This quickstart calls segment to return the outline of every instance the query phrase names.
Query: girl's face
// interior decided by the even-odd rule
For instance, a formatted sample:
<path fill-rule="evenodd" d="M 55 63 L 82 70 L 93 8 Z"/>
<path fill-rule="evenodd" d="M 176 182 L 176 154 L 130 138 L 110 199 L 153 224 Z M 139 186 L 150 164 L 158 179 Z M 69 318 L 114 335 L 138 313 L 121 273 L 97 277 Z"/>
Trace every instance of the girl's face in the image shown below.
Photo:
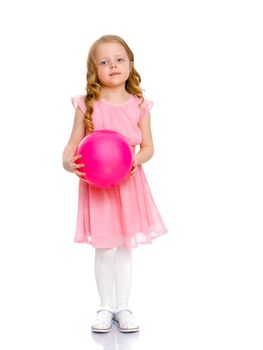
<path fill-rule="evenodd" d="M 124 47 L 120 44 L 116 42 L 110 42 L 108 43 L 101 43 L 97 46 L 96 51 L 96 62 L 98 77 L 102 85 L 106 87 L 112 87 L 125 86 L 125 83 L 129 76 L 131 67 L 131 63 L 129 59 L 126 51 Z"/>

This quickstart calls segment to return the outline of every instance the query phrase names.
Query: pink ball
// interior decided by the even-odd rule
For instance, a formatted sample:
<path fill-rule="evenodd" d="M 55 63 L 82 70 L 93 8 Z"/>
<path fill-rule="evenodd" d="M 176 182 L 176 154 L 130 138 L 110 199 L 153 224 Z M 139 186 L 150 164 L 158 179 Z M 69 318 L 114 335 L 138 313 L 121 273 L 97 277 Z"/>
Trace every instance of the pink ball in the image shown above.
<path fill-rule="evenodd" d="M 76 163 L 85 164 L 84 168 L 80 168 L 79 170 L 86 173 L 86 177 L 81 177 L 87 182 L 97 187 L 106 188 L 114 186 L 119 184 L 127 178 L 132 167 L 133 159 L 133 151 L 127 139 L 119 133 L 111 130 L 98 130 L 86 136 L 80 143 L 77 149 L 77 155 L 81 154 L 82 156 Z"/>

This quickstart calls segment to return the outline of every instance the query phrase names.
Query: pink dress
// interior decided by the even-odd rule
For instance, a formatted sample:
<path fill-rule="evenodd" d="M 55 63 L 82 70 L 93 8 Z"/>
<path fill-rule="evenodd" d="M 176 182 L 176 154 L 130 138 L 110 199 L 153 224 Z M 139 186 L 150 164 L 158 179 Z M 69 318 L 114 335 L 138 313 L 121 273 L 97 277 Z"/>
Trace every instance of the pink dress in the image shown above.
<path fill-rule="evenodd" d="M 80 179 L 79 188 L 77 223 L 74 242 L 89 243 L 96 248 L 129 247 L 135 247 L 139 244 L 147 243 L 151 243 L 153 238 L 159 237 L 168 231 L 157 208 L 151 193 L 142 165 L 139 165 L 134 175 L 129 177 L 119 185 L 111 188 L 104 189 L 95 187 Z M 142 140 L 141 129 L 137 126 L 140 119 L 147 115 L 153 104 L 150 100 L 144 100 L 143 107 L 139 105 L 141 101 L 137 96 L 130 95 L 129 100 L 122 104 L 114 105 L 102 98 L 94 103 L 94 110 L 92 116 L 94 130 L 108 129 L 116 131 L 124 135 L 130 142 L 132 146 L 140 144 Z M 72 97 L 73 106 L 80 109 L 84 114 L 86 110 L 84 101 L 85 95 Z"/>

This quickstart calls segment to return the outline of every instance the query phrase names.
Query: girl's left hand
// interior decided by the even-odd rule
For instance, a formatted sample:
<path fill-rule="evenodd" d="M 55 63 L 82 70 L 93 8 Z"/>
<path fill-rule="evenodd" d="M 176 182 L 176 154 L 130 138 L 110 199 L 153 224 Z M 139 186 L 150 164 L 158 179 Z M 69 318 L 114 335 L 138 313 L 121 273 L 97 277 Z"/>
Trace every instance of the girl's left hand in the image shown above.
<path fill-rule="evenodd" d="M 137 170 L 138 167 L 137 162 L 136 156 L 135 154 L 133 161 L 132 168 L 130 172 L 130 176 L 133 176 Z"/>

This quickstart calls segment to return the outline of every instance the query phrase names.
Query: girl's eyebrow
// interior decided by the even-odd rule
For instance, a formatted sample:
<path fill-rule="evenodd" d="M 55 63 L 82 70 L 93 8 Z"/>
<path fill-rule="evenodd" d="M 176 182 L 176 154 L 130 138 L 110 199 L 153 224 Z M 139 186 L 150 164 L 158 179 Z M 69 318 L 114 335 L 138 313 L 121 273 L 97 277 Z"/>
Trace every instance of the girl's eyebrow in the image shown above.
<path fill-rule="evenodd" d="M 98 58 L 99 60 L 103 59 L 107 59 L 110 57 L 108 56 L 102 56 Z M 117 54 L 112 57 L 115 57 L 122 56 L 122 57 L 126 56 L 123 54 Z"/>

